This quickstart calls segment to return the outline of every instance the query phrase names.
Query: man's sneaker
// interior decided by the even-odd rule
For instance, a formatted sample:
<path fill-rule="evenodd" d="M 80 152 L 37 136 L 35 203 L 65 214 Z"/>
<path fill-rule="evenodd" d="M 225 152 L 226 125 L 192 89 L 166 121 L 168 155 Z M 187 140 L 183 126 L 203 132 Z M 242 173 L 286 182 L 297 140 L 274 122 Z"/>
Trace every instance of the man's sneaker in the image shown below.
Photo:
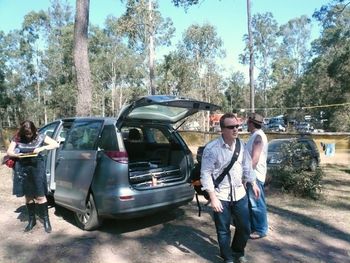
<path fill-rule="evenodd" d="M 266 234 L 261 234 L 257 232 L 254 232 L 250 234 L 250 239 L 254 239 L 252 240 L 257 239 L 258 239 L 266 237 Z"/>
<path fill-rule="evenodd" d="M 234 263 L 247 263 L 248 261 L 245 256 L 241 256 L 236 258 L 235 259 Z"/>

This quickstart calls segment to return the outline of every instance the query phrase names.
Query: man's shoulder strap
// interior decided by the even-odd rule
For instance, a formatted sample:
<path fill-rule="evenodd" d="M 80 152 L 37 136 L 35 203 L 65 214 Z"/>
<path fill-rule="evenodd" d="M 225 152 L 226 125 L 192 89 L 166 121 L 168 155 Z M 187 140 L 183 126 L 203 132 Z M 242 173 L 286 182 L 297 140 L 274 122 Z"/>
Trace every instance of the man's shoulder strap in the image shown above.
<path fill-rule="evenodd" d="M 214 184 L 215 188 L 217 188 L 224 178 L 229 172 L 232 167 L 237 160 L 239 156 L 241 148 L 241 143 L 238 137 L 236 140 L 235 147 L 235 149 L 231 160 L 227 167 L 225 167 L 225 168 L 221 174 L 214 180 Z"/>

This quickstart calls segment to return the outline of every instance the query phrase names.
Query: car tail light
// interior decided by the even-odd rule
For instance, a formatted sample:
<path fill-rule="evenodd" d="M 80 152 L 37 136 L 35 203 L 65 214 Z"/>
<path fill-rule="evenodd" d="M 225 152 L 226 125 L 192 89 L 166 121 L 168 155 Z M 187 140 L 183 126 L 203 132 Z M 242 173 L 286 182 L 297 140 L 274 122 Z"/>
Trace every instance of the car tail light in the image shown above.
<path fill-rule="evenodd" d="M 106 155 L 115 161 L 121 163 L 128 163 L 128 155 L 126 151 L 105 151 Z"/>
<path fill-rule="evenodd" d="M 124 195 L 126 196 L 121 196 L 119 197 L 120 201 L 130 201 L 134 200 L 134 196 L 130 195 Z"/>

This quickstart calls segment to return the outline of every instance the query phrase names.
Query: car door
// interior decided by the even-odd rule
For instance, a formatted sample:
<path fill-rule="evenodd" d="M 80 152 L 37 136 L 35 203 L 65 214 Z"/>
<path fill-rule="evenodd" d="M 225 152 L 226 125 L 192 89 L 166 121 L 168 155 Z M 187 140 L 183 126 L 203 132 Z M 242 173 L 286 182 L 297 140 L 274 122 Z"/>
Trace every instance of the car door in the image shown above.
<path fill-rule="evenodd" d="M 85 210 L 86 200 L 93 177 L 96 165 L 97 152 L 96 147 L 97 140 L 103 125 L 103 120 L 91 119 L 77 119 L 73 124 L 69 131 L 62 147 L 57 156 L 55 176 L 56 189 L 54 195 L 56 203 L 74 210 Z"/>
<path fill-rule="evenodd" d="M 56 149 L 48 151 L 45 151 L 42 153 L 45 157 L 45 171 L 47 182 L 48 187 L 48 191 L 51 192 L 52 188 L 51 187 L 51 182 L 53 178 L 52 176 L 54 171 L 53 171 L 54 166 L 53 165 L 56 153 Z M 44 134 L 54 139 L 56 139 L 56 134 L 60 127 L 62 122 L 60 120 L 50 123 L 43 127 L 39 129 L 39 134 Z"/>

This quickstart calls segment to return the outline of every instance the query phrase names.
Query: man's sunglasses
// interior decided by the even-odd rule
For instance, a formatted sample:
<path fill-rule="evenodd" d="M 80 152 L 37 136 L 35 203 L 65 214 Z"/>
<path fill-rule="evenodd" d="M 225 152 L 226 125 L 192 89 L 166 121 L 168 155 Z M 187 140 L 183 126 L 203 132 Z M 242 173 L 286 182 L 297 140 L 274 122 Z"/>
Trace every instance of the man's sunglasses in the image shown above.
<path fill-rule="evenodd" d="M 239 127 L 239 125 L 231 125 L 223 127 L 229 129 L 234 129 L 234 128 L 238 129 Z"/>

